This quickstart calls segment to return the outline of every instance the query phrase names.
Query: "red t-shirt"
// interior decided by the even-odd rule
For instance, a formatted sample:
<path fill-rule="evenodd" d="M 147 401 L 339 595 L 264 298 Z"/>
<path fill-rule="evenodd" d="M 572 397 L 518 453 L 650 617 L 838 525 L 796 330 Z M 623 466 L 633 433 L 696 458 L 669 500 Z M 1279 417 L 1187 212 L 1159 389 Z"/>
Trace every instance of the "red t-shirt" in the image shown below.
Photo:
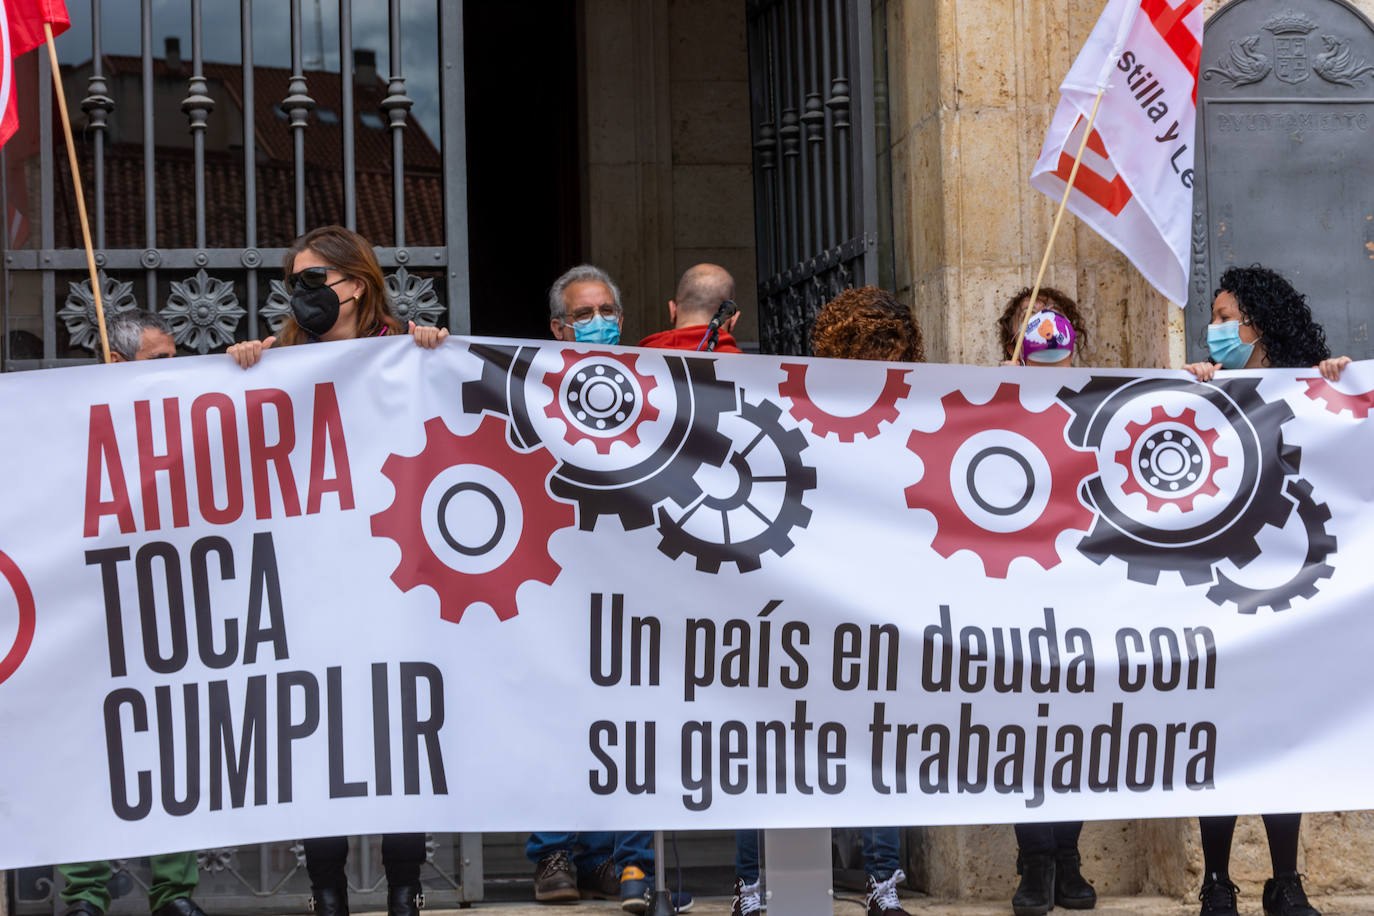
<path fill-rule="evenodd" d="M 638 344 L 642 347 L 688 350 L 695 350 L 702 344 L 707 332 L 708 325 L 704 324 L 683 328 L 666 330 L 646 337 Z M 714 352 L 725 353 L 742 353 L 731 334 L 723 330 L 718 335 L 717 345 Z"/>

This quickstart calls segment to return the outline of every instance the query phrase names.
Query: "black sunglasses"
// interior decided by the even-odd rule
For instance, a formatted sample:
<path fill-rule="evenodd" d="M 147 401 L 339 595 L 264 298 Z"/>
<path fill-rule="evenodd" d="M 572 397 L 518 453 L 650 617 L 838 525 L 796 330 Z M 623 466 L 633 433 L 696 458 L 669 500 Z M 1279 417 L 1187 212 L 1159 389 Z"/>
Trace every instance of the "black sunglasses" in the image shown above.
<path fill-rule="evenodd" d="M 308 289 L 317 289 L 331 284 L 327 283 L 327 271 L 334 270 L 342 273 L 339 268 L 328 266 L 313 266 L 288 275 L 287 282 L 288 291 L 294 292 L 299 286 Z"/>

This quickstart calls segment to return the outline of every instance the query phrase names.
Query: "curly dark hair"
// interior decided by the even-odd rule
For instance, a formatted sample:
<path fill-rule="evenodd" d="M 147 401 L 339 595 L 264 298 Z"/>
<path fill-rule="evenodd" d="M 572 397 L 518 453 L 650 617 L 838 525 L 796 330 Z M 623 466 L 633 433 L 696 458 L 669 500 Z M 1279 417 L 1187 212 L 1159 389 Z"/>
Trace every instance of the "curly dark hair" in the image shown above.
<path fill-rule="evenodd" d="M 1331 356 L 1323 328 L 1315 321 L 1305 296 L 1295 290 L 1287 280 L 1276 272 L 1257 264 L 1247 267 L 1231 267 L 1223 273 L 1213 297 L 1227 291 L 1235 297 L 1242 314 L 1259 334 L 1258 342 L 1263 346 L 1265 353 L 1264 365 L 1273 368 L 1308 368 Z"/>
<path fill-rule="evenodd" d="M 877 360 L 895 362 L 925 362 L 925 352 L 923 335 L 910 309 L 884 290 L 871 286 L 844 290 L 825 306 L 817 316 L 811 332 L 813 350 L 816 356 Z"/>
<path fill-rule="evenodd" d="M 1063 315 L 1073 325 L 1076 335 L 1075 350 L 1087 346 L 1088 336 L 1087 325 L 1074 300 L 1066 294 L 1052 287 L 1042 287 L 1037 296 L 1037 301 L 1046 301 L 1053 310 Z M 1014 351 L 1016 335 L 1024 316 L 1018 314 L 1018 306 L 1029 297 L 1032 291 L 1030 287 L 1024 287 L 1012 296 L 1005 306 L 998 322 L 999 337 L 1003 352 L 1008 359 Z"/>

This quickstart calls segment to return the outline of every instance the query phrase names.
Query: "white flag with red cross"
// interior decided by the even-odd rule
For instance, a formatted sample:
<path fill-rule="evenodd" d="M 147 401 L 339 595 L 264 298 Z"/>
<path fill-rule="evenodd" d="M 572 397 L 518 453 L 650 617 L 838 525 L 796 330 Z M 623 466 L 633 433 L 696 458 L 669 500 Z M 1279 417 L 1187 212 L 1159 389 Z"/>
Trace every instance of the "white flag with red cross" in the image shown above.
<path fill-rule="evenodd" d="M 1203 18 L 1200 0 L 1110 0 L 1060 88 L 1061 100 L 1031 176 L 1031 186 L 1057 199 L 1062 198 L 1099 90 L 1103 96 L 1068 201 L 1068 208 L 1123 252 L 1154 287 L 1179 306 L 1186 302 L 1191 226 L 1196 96 Z"/>

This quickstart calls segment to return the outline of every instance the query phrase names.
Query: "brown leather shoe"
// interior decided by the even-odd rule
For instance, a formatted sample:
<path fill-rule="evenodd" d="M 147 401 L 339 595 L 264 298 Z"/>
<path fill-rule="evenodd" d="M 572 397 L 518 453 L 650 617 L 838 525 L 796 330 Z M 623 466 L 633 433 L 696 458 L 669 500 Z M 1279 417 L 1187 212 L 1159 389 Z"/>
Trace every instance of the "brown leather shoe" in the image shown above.
<path fill-rule="evenodd" d="M 581 898 L 602 900 L 619 898 L 620 892 L 619 870 L 612 859 L 608 858 L 603 861 L 591 872 L 579 870 L 577 876 L 577 882 Z"/>
<path fill-rule="evenodd" d="M 580 899 L 580 894 L 578 889 L 576 868 L 566 850 L 558 850 L 540 859 L 536 867 L 534 879 L 535 901 L 546 903 L 565 902 L 573 902 Z"/>

